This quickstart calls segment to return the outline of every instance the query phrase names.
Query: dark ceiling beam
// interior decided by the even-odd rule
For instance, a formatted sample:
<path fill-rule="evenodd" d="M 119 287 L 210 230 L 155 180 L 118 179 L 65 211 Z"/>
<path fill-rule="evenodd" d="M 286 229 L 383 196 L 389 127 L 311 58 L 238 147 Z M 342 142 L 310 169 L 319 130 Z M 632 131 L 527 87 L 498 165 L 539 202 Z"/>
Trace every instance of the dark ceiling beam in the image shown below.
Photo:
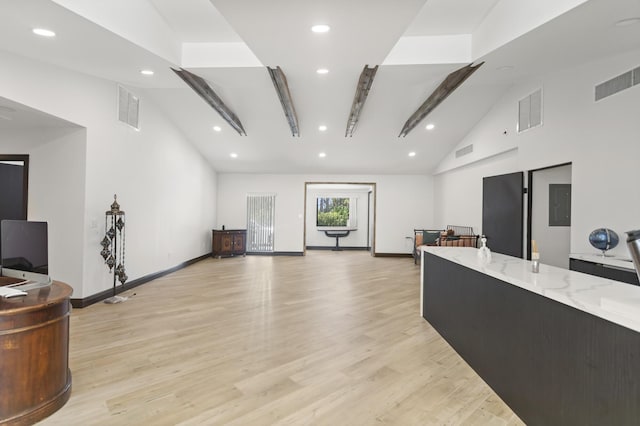
<path fill-rule="evenodd" d="M 445 79 L 433 92 L 428 98 L 414 113 L 405 123 L 398 137 L 404 137 L 426 117 L 431 112 L 454 91 L 468 78 L 478 69 L 482 66 L 484 62 L 482 62 L 477 65 L 470 64 L 455 71 L 449 74 Z"/>
<path fill-rule="evenodd" d="M 378 68 L 378 66 L 371 68 L 366 65 L 360 75 L 346 127 L 345 137 L 352 137 L 354 131 L 359 119 L 360 114 L 364 105 Z"/>
<path fill-rule="evenodd" d="M 281 68 L 278 66 L 275 68 L 266 67 L 271 78 L 275 89 L 277 93 L 285 115 L 291 130 L 292 136 L 299 137 L 300 135 L 297 116 L 292 100 L 286 77 Z"/>
<path fill-rule="evenodd" d="M 219 113 L 222 118 L 242 136 L 246 136 L 246 133 L 239 119 L 225 104 L 204 79 L 195 74 L 181 68 L 178 70 L 170 68 L 201 97 L 208 104 Z"/>

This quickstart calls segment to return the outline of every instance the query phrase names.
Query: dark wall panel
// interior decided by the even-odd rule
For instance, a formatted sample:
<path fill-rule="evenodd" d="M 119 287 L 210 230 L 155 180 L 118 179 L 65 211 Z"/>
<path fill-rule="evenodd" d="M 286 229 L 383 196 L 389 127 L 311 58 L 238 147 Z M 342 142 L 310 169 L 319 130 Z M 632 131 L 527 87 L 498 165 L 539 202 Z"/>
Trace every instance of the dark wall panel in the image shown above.
<path fill-rule="evenodd" d="M 508 174 L 483 178 L 483 208 L 482 233 L 487 237 L 487 245 L 492 251 L 521 258 L 523 249 L 523 192 L 524 172 L 517 172 Z"/>
<path fill-rule="evenodd" d="M 13 164 L 0 163 L 0 221 L 4 219 L 27 220 L 28 183 L 28 173 L 29 159 L 28 155 L 0 155 L 0 161 L 20 161 L 25 165 L 21 166 Z"/>
<path fill-rule="evenodd" d="M 5 219 L 26 219 L 25 212 L 23 212 L 23 175 L 24 167 L 16 165 L 0 163 L 0 220 Z"/>

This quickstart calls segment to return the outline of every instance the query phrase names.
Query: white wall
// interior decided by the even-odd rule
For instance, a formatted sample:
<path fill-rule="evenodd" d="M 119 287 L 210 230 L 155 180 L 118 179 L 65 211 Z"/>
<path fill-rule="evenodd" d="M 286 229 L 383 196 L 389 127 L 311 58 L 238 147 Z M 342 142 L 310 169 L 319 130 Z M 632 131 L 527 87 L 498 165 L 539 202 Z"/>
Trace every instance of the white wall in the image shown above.
<path fill-rule="evenodd" d="M 28 220 L 43 221 L 48 222 L 49 272 L 55 279 L 70 283 L 82 283 L 82 261 L 84 257 L 82 235 L 78 229 L 83 220 L 86 142 L 86 133 L 84 128 L 70 128 L 27 129 L 19 131 L 0 131 L 0 151 L 4 154 L 29 154 L 29 171 Z"/>
<path fill-rule="evenodd" d="M 476 234 L 482 234 L 482 205 L 483 177 L 498 175 L 518 171 L 517 151 L 513 150 L 445 173 L 435 175 L 434 184 L 435 225 L 436 229 L 444 229 L 448 225 L 471 226 Z"/>
<path fill-rule="evenodd" d="M 341 197 L 355 199 L 357 204 L 355 208 L 357 229 L 350 231 L 349 235 L 339 239 L 339 245 L 346 247 L 360 247 L 364 248 L 368 247 L 367 234 L 368 236 L 368 191 L 363 189 L 359 190 L 351 190 L 347 189 L 335 190 L 330 190 L 308 189 L 307 195 L 306 220 L 306 246 L 326 247 L 335 246 L 335 238 L 330 238 L 326 236 L 322 230 L 318 230 L 316 223 L 316 203 L 318 197 Z"/>
<path fill-rule="evenodd" d="M 468 223 L 474 226 L 481 225 L 481 177 L 572 162 L 572 222 L 571 251 L 594 253 L 588 241 L 588 235 L 594 228 L 607 227 L 617 231 L 622 238 L 627 230 L 640 228 L 640 196 L 638 191 L 637 160 L 640 156 L 640 122 L 637 115 L 640 102 L 640 84 L 598 102 L 594 102 L 594 86 L 638 66 L 639 50 L 550 75 L 537 77 L 512 88 L 443 161 L 438 168 L 439 173 L 435 179 L 436 207 L 435 216 L 438 223 L 455 221 Z M 543 125 L 518 135 L 515 131 L 518 101 L 539 87 L 543 87 Z M 455 149 L 474 143 L 474 154 L 455 159 Z M 611 253 L 627 255 L 627 247 L 622 243 Z M 475 153 L 483 153 L 485 157 L 478 157 Z M 470 195 L 463 199 L 462 193 Z"/>
<path fill-rule="evenodd" d="M 376 230 L 375 253 L 411 253 L 412 246 L 411 239 L 414 228 L 429 228 L 433 226 L 433 178 L 425 175 L 277 175 L 220 173 L 218 177 L 217 229 L 224 225 L 228 228 L 246 228 L 246 196 L 250 193 L 276 193 L 275 232 L 275 252 L 302 252 L 304 243 L 304 204 L 305 182 L 376 183 Z"/>
<path fill-rule="evenodd" d="M 81 282 L 68 282 L 74 289 L 73 298 L 83 298 L 112 287 L 112 278 L 99 254 L 104 228 L 104 212 L 109 208 L 115 192 L 126 215 L 126 268 L 130 280 L 172 267 L 210 251 L 210 231 L 215 223 L 216 173 L 185 137 L 141 91 L 129 88 L 141 97 L 140 132 L 134 130 L 116 120 L 117 83 L 87 76 L 6 53 L 0 53 L 0 96 L 61 118 L 86 128 L 84 193 L 79 196 L 77 187 L 56 186 L 50 194 L 52 198 L 64 197 L 65 191 L 74 191 L 74 199 L 85 198 L 79 217 L 65 231 L 70 241 L 82 241 L 82 255 L 75 258 L 73 269 L 81 265 L 82 277 Z M 58 157 L 55 163 L 49 163 L 52 171 L 66 166 Z M 66 250 L 66 244 L 53 249 Z M 32 173 L 41 173 L 38 166 Z M 53 153 L 59 148 L 52 145 Z"/>

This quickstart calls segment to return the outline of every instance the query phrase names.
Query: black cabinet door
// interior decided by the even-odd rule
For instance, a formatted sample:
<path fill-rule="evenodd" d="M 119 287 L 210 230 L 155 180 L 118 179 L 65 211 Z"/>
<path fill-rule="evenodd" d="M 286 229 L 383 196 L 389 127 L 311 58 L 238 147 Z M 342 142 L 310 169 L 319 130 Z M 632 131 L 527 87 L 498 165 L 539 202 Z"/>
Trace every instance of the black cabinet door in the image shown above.
<path fill-rule="evenodd" d="M 521 258 L 523 253 L 523 190 L 524 172 L 517 172 L 508 174 L 483 178 L 483 204 L 482 233 L 487 237 L 487 245 L 492 251 Z"/>
<path fill-rule="evenodd" d="M 570 270 L 571 270 L 597 276 L 631 284 L 640 285 L 637 274 L 635 272 L 627 271 L 601 264 L 592 262 L 584 261 L 576 259 L 570 259 Z"/>

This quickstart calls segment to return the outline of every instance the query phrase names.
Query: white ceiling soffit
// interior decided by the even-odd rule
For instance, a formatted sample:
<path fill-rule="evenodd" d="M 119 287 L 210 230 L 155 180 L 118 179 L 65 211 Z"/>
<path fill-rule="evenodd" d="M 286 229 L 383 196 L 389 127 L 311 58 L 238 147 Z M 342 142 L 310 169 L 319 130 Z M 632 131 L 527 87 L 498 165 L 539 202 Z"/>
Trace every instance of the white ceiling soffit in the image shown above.
<path fill-rule="evenodd" d="M 0 96 L 0 131 L 7 130 L 15 130 L 39 128 L 82 128 L 73 123 L 32 108 L 6 98 Z"/>
<path fill-rule="evenodd" d="M 472 38 L 470 34 L 462 34 L 458 35 L 420 36 L 401 37 L 384 61 L 383 65 L 438 64 L 459 64 L 472 62 Z"/>
<path fill-rule="evenodd" d="M 102 78 L 137 87 L 184 87 L 183 83 L 173 74 L 169 67 L 175 65 L 102 27 L 49 0 L 23 0 L 17 1 L 0 2 L 0 50 L 31 58 L 43 63 L 52 64 L 72 71 Z M 36 37 L 29 30 L 35 26 L 53 27 L 56 31 L 56 36 L 53 40 Z M 139 69 L 153 68 L 157 73 L 150 79 L 140 74 Z"/>
<path fill-rule="evenodd" d="M 221 43 L 238 43 L 243 41 L 225 19 L 212 4 L 209 0 L 149 0 L 173 31 L 177 39 L 183 43 L 206 43 L 214 41 Z"/>
<path fill-rule="evenodd" d="M 546 23 L 590 0 L 499 0 L 473 32 L 472 47 L 473 57 L 477 59 Z"/>
<path fill-rule="evenodd" d="M 158 10 L 149 1 L 133 0 L 111 0 L 107 1 L 95 0 L 52 0 L 56 3 L 133 43 L 176 65 L 180 65 L 181 55 L 181 44 Z"/>
<path fill-rule="evenodd" d="M 325 183 L 321 184 L 308 184 L 307 187 L 308 190 L 337 190 L 359 192 L 367 192 L 372 190 L 374 188 L 370 185 L 355 184 L 343 183 L 345 184 L 337 183 Z"/>
<path fill-rule="evenodd" d="M 534 2 L 527 0 L 479 0 L 470 2 L 466 0 L 429 0 L 386 58 L 383 65 L 458 63 L 467 63 L 475 61 L 479 58 L 525 34 L 588 0 L 538 0 Z"/>
<path fill-rule="evenodd" d="M 261 63 L 219 12 L 208 0 L 108 0 L 52 0 L 56 3 L 167 61 L 171 66 L 192 67 L 261 67 Z"/>
<path fill-rule="evenodd" d="M 364 64 L 375 65 L 381 64 L 393 46 L 422 7 L 426 0 L 398 0 L 392 1 L 372 0 L 329 0 L 319 1 L 281 0 L 276 3 L 265 1 L 210 0 L 225 17 L 262 63 L 267 66 L 281 66 L 285 73 L 292 67 L 312 72 L 328 63 L 349 70 L 361 70 Z M 332 30 L 326 37 L 319 37 L 310 31 L 311 26 L 320 23 L 330 23 Z"/>

